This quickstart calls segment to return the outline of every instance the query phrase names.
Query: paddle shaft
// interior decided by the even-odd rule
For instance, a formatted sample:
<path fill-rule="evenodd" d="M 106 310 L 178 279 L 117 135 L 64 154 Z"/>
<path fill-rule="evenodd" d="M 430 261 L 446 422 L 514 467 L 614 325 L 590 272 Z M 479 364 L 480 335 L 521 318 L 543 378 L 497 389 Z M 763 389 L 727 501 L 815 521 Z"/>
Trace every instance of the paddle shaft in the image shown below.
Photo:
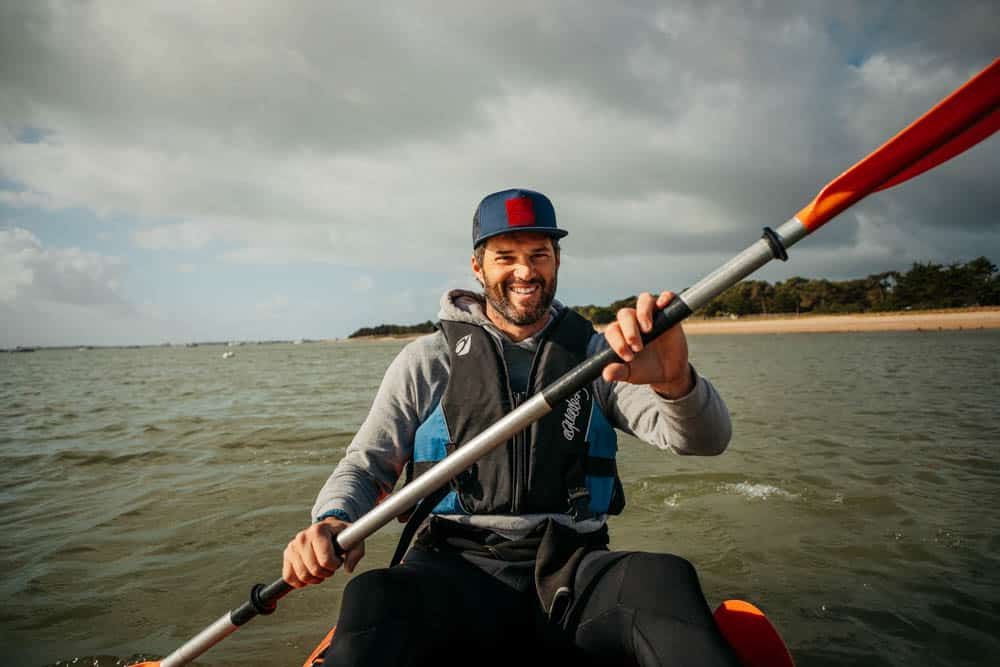
<path fill-rule="evenodd" d="M 335 540 L 335 549 L 341 556 L 395 518 L 407 512 L 422 499 L 448 483 L 488 453 L 548 413 L 559 403 L 598 378 L 606 365 L 623 361 L 612 348 L 608 348 L 586 360 L 540 391 L 475 437 L 464 443 L 451 454 L 391 496 L 339 533 Z M 645 345 L 683 320 L 722 292 L 776 257 L 787 258 L 783 250 L 805 236 L 805 227 L 793 218 L 774 232 L 767 230 L 764 237 L 677 297 L 655 316 L 653 329 L 642 336 Z"/>
<path fill-rule="evenodd" d="M 610 347 L 578 365 L 505 416 L 339 533 L 334 541 L 334 548 L 341 556 L 398 516 L 408 511 L 422 499 L 446 484 L 489 452 L 551 411 L 553 407 L 598 378 L 606 365 L 623 361 Z M 785 249 L 807 235 L 804 226 L 794 218 L 774 232 L 768 229 L 762 238 L 677 297 L 654 317 L 654 328 L 642 336 L 644 344 L 649 343 L 721 293 L 774 258 L 786 259 Z M 249 602 L 221 617 L 160 662 L 160 667 L 180 667 L 192 661 L 257 615 L 273 613 L 277 601 L 293 589 L 280 578 L 268 586 L 258 585 L 253 589 Z"/>
<path fill-rule="evenodd" d="M 294 589 L 281 578 L 268 585 L 258 584 L 251 589 L 250 599 L 239 607 L 225 614 L 158 663 L 160 667 L 180 667 L 189 663 L 234 632 L 241 626 L 258 615 L 266 615 L 274 612 L 279 600 Z"/>

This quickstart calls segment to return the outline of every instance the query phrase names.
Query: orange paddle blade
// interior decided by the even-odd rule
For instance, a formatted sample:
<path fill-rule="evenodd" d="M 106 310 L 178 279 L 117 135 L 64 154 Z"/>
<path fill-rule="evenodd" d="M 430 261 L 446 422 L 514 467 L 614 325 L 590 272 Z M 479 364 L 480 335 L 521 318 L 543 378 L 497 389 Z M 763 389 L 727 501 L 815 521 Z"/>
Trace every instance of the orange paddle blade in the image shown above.
<path fill-rule="evenodd" d="M 127 667 L 160 667 L 160 661 L 148 661 L 147 662 L 137 663 Z"/>
<path fill-rule="evenodd" d="M 781 637 L 762 612 L 751 603 L 739 600 L 727 600 L 720 605 L 714 613 L 715 622 L 744 667 L 794 667 L 794 663 Z"/>
<path fill-rule="evenodd" d="M 800 211 L 796 216 L 810 233 L 870 193 L 890 188 L 914 177 L 950 159 L 990 136 L 1000 128 L 1000 58 L 989 66 L 874 152 L 849 169 L 825 187 L 812 202 Z"/>

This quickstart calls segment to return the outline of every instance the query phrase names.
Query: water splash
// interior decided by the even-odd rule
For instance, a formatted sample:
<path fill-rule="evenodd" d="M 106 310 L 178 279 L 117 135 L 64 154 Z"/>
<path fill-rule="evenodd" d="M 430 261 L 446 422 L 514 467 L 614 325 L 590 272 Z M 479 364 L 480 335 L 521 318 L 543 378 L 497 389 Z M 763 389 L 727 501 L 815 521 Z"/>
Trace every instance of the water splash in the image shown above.
<path fill-rule="evenodd" d="M 796 499 L 798 496 L 782 489 L 776 486 L 765 484 L 757 484 L 746 481 L 738 483 L 728 483 L 720 485 L 719 490 L 728 493 L 732 493 L 756 500 L 765 500 L 773 496 L 788 499 Z"/>

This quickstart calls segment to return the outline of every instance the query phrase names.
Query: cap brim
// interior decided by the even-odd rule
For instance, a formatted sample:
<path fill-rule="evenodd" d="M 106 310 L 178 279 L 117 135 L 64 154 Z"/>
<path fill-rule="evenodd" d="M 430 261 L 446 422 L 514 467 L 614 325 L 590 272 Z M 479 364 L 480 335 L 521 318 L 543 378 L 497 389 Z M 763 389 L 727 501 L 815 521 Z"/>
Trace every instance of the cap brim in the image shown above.
<path fill-rule="evenodd" d="M 562 238 L 568 235 L 569 231 L 561 229 L 555 229 L 551 227 L 515 227 L 504 229 L 490 233 L 480 237 L 474 245 L 474 249 L 487 240 L 494 237 L 506 234 L 522 232 L 531 232 L 543 234 L 555 238 Z"/>

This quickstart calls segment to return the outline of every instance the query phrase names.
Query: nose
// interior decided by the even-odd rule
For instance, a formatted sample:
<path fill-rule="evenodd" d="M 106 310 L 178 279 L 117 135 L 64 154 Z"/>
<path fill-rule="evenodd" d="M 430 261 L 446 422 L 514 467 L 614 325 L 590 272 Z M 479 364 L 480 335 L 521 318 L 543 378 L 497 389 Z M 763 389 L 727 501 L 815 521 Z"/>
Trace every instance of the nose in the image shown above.
<path fill-rule="evenodd" d="M 530 280 L 535 277 L 536 273 L 534 268 L 530 261 L 524 260 L 517 263 L 514 269 L 514 277 L 519 280 Z"/>

